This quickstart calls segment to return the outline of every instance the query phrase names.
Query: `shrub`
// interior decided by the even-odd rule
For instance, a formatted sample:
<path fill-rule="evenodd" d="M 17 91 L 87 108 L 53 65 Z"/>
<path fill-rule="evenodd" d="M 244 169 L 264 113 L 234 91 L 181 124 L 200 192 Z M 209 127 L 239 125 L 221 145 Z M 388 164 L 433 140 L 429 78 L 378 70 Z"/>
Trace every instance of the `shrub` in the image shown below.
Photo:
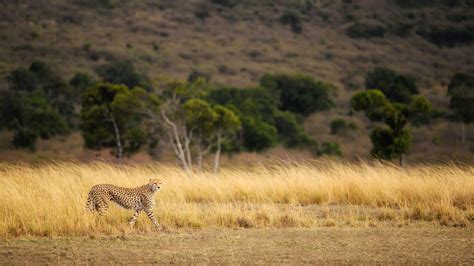
<path fill-rule="evenodd" d="M 212 0 L 212 3 L 215 4 L 227 7 L 234 7 L 236 4 L 237 6 L 238 0 Z"/>
<path fill-rule="evenodd" d="M 301 33 L 303 29 L 302 26 L 302 16 L 300 12 L 298 10 L 294 9 L 286 9 L 280 18 L 280 22 L 285 25 L 290 25 L 293 32 L 297 33 Z"/>
<path fill-rule="evenodd" d="M 69 83 L 75 90 L 75 94 L 78 96 L 82 95 L 85 91 L 87 89 L 92 86 L 95 82 L 91 76 L 85 73 L 77 73 L 69 82 Z"/>
<path fill-rule="evenodd" d="M 437 45 L 441 47 L 453 47 L 459 45 L 465 45 L 470 44 L 474 42 L 474 27 L 464 26 L 448 26 L 444 27 L 438 26 L 434 26 L 427 29 L 418 30 L 417 33 L 418 34 L 428 41 Z"/>
<path fill-rule="evenodd" d="M 273 126 L 260 120 L 250 117 L 246 117 L 242 120 L 244 129 L 244 145 L 248 151 L 261 151 L 269 147 L 273 147 L 277 142 L 277 138 L 278 134 L 277 129 Z"/>
<path fill-rule="evenodd" d="M 349 131 L 350 130 L 355 130 L 357 129 L 357 125 L 355 123 L 351 122 L 347 122 L 346 120 L 342 119 L 336 119 L 331 122 L 331 134 L 343 134 Z"/>
<path fill-rule="evenodd" d="M 127 87 L 132 88 L 137 87 L 135 86 L 149 87 L 146 81 L 147 78 L 138 73 L 135 69 L 134 65 L 130 61 L 126 60 L 120 60 L 110 63 L 99 66 L 96 70 L 97 74 L 106 82 L 110 83 L 126 85 Z"/>
<path fill-rule="evenodd" d="M 308 116 L 315 111 L 329 109 L 333 104 L 329 96 L 329 92 L 333 90 L 333 86 L 327 83 L 315 80 L 309 76 L 301 75 L 294 75 L 278 74 L 276 75 L 266 74 L 261 78 L 260 84 L 264 88 L 272 95 L 277 95 L 280 109 L 286 111 L 290 111 L 304 116 Z"/>
<path fill-rule="evenodd" d="M 317 155 L 320 156 L 325 155 L 338 156 L 342 156 L 342 152 L 339 144 L 334 142 L 323 142 L 319 147 L 317 151 Z"/>
<path fill-rule="evenodd" d="M 367 38 L 384 37 L 386 30 L 383 26 L 379 25 L 367 24 L 356 22 L 346 29 L 346 33 L 349 37 L 354 38 Z"/>
<path fill-rule="evenodd" d="M 386 97 L 392 101 L 406 103 L 408 103 L 413 95 L 418 93 L 418 89 L 414 80 L 412 77 L 398 74 L 394 71 L 390 69 L 383 67 L 378 67 L 369 72 L 366 76 L 365 83 L 366 89 L 377 89 L 383 92 Z"/>

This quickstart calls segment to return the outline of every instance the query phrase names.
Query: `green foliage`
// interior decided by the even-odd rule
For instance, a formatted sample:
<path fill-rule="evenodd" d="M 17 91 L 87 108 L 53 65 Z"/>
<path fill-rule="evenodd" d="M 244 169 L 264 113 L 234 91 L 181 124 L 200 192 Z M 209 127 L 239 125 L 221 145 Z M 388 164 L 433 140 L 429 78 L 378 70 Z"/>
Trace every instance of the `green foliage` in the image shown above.
<path fill-rule="evenodd" d="M 308 147 L 315 144 L 314 141 L 310 137 L 304 130 L 302 126 L 302 121 L 299 121 L 295 114 L 287 111 L 276 110 L 274 116 L 274 125 L 277 129 L 280 141 L 287 147 L 307 148 Z"/>
<path fill-rule="evenodd" d="M 83 94 L 88 88 L 92 86 L 95 82 L 91 76 L 85 73 L 78 73 L 74 75 L 74 77 L 69 81 L 69 85 L 73 88 L 74 88 L 74 94 L 79 96 Z"/>
<path fill-rule="evenodd" d="M 34 150 L 37 138 L 47 139 L 55 135 L 68 133 L 68 127 L 63 117 L 48 104 L 48 100 L 39 91 L 32 93 L 22 91 L 18 92 L 14 91 L 9 91 L 5 93 L 0 101 L 1 106 L 0 113 L 0 121 L 3 128 L 14 131 L 13 145 L 17 147 L 25 147 Z"/>
<path fill-rule="evenodd" d="M 146 77 L 138 73 L 135 69 L 134 65 L 130 61 L 126 60 L 117 61 L 99 66 L 96 70 L 97 74 L 102 78 L 104 82 L 116 84 L 121 84 L 126 86 L 130 88 L 139 87 L 149 88 L 148 82 Z"/>
<path fill-rule="evenodd" d="M 441 47 L 454 47 L 460 45 L 468 45 L 474 42 L 474 27 L 470 26 L 433 26 L 426 29 L 421 29 L 417 31 L 417 35 L 418 34 L 428 41 L 437 45 Z"/>
<path fill-rule="evenodd" d="M 367 117 L 373 121 L 384 122 L 389 128 L 376 127 L 371 133 L 370 137 L 373 145 L 372 154 L 378 158 L 390 160 L 402 156 L 409 148 L 411 139 L 409 131 L 405 126 L 409 120 L 413 121 L 427 115 L 431 112 L 431 103 L 421 96 L 413 96 L 408 104 L 397 102 L 392 102 L 379 90 L 368 90 L 354 95 L 351 100 L 351 104 L 354 110 L 359 111 L 364 111 Z"/>
<path fill-rule="evenodd" d="M 28 70 L 24 68 L 19 68 L 15 70 L 14 70 L 7 76 L 7 80 L 9 84 L 10 89 L 16 91 L 26 91 L 31 92 L 36 90 L 40 87 L 40 83 L 38 79 L 35 74 Z"/>
<path fill-rule="evenodd" d="M 186 113 L 186 122 L 187 128 L 202 138 L 209 138 L 214 130 L 214 126 L 217 121 L 218 115 L 208 103 L 202 99 L 198 99 L 194 98 L 189 100 L 183 104 L 183 108 Z"/>
<path fill-rule="evenodd" d="M 411 142 L 411 138 L 408 129 L 404 129 L 398 132 L 396 132 L 389 128 L 383 128 L 377 127 L 371 132 L 370 136 L 373 146 L 371 153 L 377 158 L 388 160 L 392 160 L 397 158 L 408 150 Z"/>
<path fill-rule="evenodd" d="M 215 4 L 227 7 L 233 7 L 238 4 L 238 0 L 211 0 L 213 4 Z"/>
<path fill-rule="evenodd" d="M 280 18 L 280 22 L 285 25 L 290 25 L 293 32 L 297 33 L 301 33 L 303 29 L 302 26 L 302 16 L 300 12 L 296 9 L 285 9 L 283 14 L 282 14 Z"/>
<path fill-rule="evenodd" d="M 334 142 L 323 142 L 318 148 L 316 151 L 317 155 L 322 156 L 322 155 L 337 156 L 342 156 L 343 153 L 339 144 Z"/>
<path fill-rule="evenodd" d="M 107 83 L 100 83 L 86 90 L 83 97 L 81 115 L 81 129 L 86 147 L 91 149 L 114 148 L 115 155 L 120 158 L 122 155 L 130 155 L 136 152 L 144 145 L 153 139 L 148 133 L 144 124 L 143 113 L 151 109 L 143 108 L 147 105 L 155 106 L 159 104 L 158 100 L 153 96 L 148 94 L 142 89 L 137 87 L 131 90 L 125 86 Z"/>
<path fill-rule="evenodd" d="M 350 26 L 346 29 L 346 33 L 349 37 L 354 38 L 373 38 L 377 37 L 381 38 L 384 37 L 386 30 L 383 26 L 379 25 L 370 24 L 366 24 L 358 22 L 356 22 Z"/>
<path fill-rule="evenodd" d="M 433 0 L 395 0 L 395 2 L 399 7 L 404 8 L 418 8 L 433 4 Z"/>
<path fill-rule="evenodd" d="M 278 109 L 276 97 L 272 96 L 269 91 L 261 88 L 238 89 L 232 88 L 222 88 L 210 91 L 207 97 L 211 102 L 224 105 L 233 110 L 239 117 L 242 122 L 243 135 L 242 144 L 246 150 L 255 151 L 260 151 L 273 146 L 279 141 L 287 147 L 300 148 L 308 148 L 308 145 L 314 142 L 305 132 L 297 115 L 288 111 L 282 111 Z M 234 146 L 240 146 L 236 142 Z"/>
<path fill-rule="evenodd" d="M 357 129 L 357 125 L 353 122 L 349 122 L 343 119 L 336 119 L 332 121 L 331 122 L 331 134 L 335 134 L 333 135 L 340 134 L 344 134 L 351 130 L 355 130 Z"/>
<path fill-rule="evenodd" d="M 243 144 L 246 149 L 250 151 L 254 151 L 258 152 L 271 147 L 275 146 L 278 140 L 278 134 L 277 129 L 273 126 L 267 123 L 255 118 L 251 117 L 244 117 L 242 120 L 244 130 L 243 134 L 244 138 L 244 142 Z"/>
<path fill-rule="evenodd" d="M 326 110 L 330 108 L 333 104 L 330 98 L 329 93 L 333 90 L 333 86 L 329 84 L 320 81 L 316 81 L 311 77 L 303 75 L 294 75 L 278 74 L 276 75 L 266 74 L 261 78 L 260 85 L 268 91 L 270 95 L 277 95 L 278 105 L 281 110 L 288 111 L 307 116 L 315 111 Z"/>
<path fill-rule="evenodd" d="M 432 7 L 438 5 L 442 5 L 450 7 L 456 7 L 464 5 L 464 1 L 460 0 L 395 0 L 395 2 L 399 7 L 404 8 L 417 8 Z"/>
<path fill-rule="evenodd" d="M 457 73 L 452 78 L 448 86 L 448 94 L 451 98 L 450 99 L 450 107 L 454 112 L 454 118 L 465 123 L 472 123 L 474 120 L 474 76 L 469 74 Z"/>
<path fill-rule="evenodd" d="M 390 69 L 386 68 L 377 67 L 367 74 L 365 81 L 365 85 L 367 89 L 378 89 L 391 101 L 403 103 L 407 103 L 410 102 L 412 96 L 418 93 L 418 89 L 414 80 L 414 79 L 408 76 L 398 74 L 394 71 Z"/>
<path fill-rule="evenodd" d="M 9 84 L 9 90 L 5 92 L 1 100 L 0 118 L 1 128 L 5 128 L 14 132 L 13 144 L 18 147 L 26 147 L 32 150 L 35 148 L 35 143 L 38 138 L 46 139 L 59 134 L 66 134 L 69 130 L 67 121 L 71 126 L 74 115 L 73 99 L 70 88 L 52 69 L 49 65 L 40 61 L 33 61 L 28 69 L 22 68 L 15 69 L 6 77 Z"/>
<path fill-rule="evenodd" d="M 226 107 L 221 105 L 215 105 L 213 108 L 214 112 L 217 114 L 217 118 L 214 126 L 216 129 L 224 131 L 227 134 L 233 134 L 241 128 L 241 122 L 239 118 L 233 111 Z"/>

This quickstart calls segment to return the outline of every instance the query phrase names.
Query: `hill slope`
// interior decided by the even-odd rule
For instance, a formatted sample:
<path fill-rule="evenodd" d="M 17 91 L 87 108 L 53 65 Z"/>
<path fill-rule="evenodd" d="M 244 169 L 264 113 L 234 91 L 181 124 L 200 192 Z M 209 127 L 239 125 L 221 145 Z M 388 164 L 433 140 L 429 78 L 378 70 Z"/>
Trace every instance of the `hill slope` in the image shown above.
<path fill-rule="evenodd" d="M 306 129 L 319 140 L 333 140 L 342 144 L 345 155 L 349 157 L 369 154 L 370 146 L 366 127 L 369 123 L 360 115 L 348 116 L 348 101 L 355 91 L 362 89 L 365 73 L 376 66 L 387 66 L 401 73 L 414 76 L 423 94 L 431 100 L 437 109 L 447 110 L 446 84 L 456 71 L 474 73 L 473 43 L 469 36 L 474 26 L 472 1 L 433 1 L 440 4 L 428 4 L 424 1 L 406 0 L 317 1 L 221 0 L 164 1 L 142 0 L 115 1 L 111 0 L 25 0 L 21 1 L 0 1 L 0 75 L 4 78 L 14 67 L 27 66 L 34 59 L 41 59 L 52 64 L 68 79 L 78 71 L 94 74 L 94 69 L 105 62 L 121 59 L 131 60 L 139 69 L 150 77 L 167 76 L 184 79 L 194 70 L 209 74 L 212 82 L 218 85 L 246 87 L 257 85 L 262 74 L 268 72 L 301 72 L 332 83 L 338 88 L 334 95 L 337 106 L 331 111 L 313 114 L 305 123 Z M 429 152 L 432 159 L 452 157 L 473 159 L 473 127 L 468 128 L 468 145 L 461 145 L 457 124 L 440 120 L 427 127 L 413 129 L 414 142 L 410 154 L 411 160 L 426 160 L 425 152 Z M 342 118 L 353 121 L 359 126 L 359 130 L 350 136 L 330 136 L 329 125 L 334 118 Z M 459 33 L 452 44 L 452 37 L 443 35 L 443 30 Z M 0 86 L 7 87 L 5 80 Z"/>

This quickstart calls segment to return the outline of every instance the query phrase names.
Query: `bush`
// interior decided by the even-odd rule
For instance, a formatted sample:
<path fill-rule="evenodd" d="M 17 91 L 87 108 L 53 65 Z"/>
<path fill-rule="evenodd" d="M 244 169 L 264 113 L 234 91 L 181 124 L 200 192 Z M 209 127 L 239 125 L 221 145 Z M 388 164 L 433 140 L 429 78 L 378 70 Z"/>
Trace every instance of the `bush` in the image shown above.
<path fill-rule="evenodd" d="M 347 122 L 346 120 L 342 119 L 336 119 L 331 122 L 331 134 L 344 134 L 348 132 L 350 130 L 355 130 L 357 129 L 357 125 L 355 123 L 351 122 Z"/>
<path fill-rule="evenodd" d="M 82 95 L 85 91 L 95 83 L 91 76 L 85 73 L 77 73 L 69 82 L 69 83 L 75 90 L 74 94 L 78 96 Z"/>
<path fill-rule="evenodd" d="M 302 16 L 300 12 L 298 10 L 294 9 L 286 9 L 280 18 L 280 22 L 285 25 L 290 25 L 293 32 L 297 33 L 301 33 L 303 29 L 302 28 Z"/>
<path fill-rule="evenodd" d="M 212 3 L 215 4 L 227 7 L 234 7 L 236 4 L 237 6 L 238 0 L 212 0 Z"/>
<path fill-rule="evenodd" d="M 290 111 L 304 116 L 308 116 L 315 111 L 326 110 L 332 107 L 333 103 L 329 96 L 329 92 L 334 89 L 332 85 L 319 81 L 317 81 L 308 76 L 300 75 L 292 75 L 280 74 L 276 75 L 266 74 L 261 78 L 260 84 L 272 95 L 277 95 L 280 109 L 286 111 Z"/>
<path fill-rule="evenodd" d="M 287 147 L 292 148 L 307 148 L 309 144 L 309 146 L 314 145 L 314 142 L 304 130 L 301 124 L 302 124 L 294 113 L 280 111 L 276 111 L 274 116 L 275 126 L 277 129 L 281 142 Z"/>
<path fill-rule="evenodd" d="M 337 156 L 342 156 L 342 152 L 339 144 L 334 142 L 323 142 L 319 147 L 317 151 L 317 155 L 320 156 L 324 155 Z"/>
<path fill-rule="evenodd" d="M 301 124 L 302 120 L 295 114 L 288 111 L 282 111 L 278 109 L 277 101 L 273 95 L 266 90 L 260 88 L 252 89 L 221 88 L 212 90 L 207 97 L 210 102 L 227 106 L 235 112 L 239 116 L 243 123 L 243 132 L 242 143 L 245 149 L 253 151 L 260 151 L 273 146 L 278 141 L 287 147 L 300 148 L 308 148 L 313 142 L 309 136 L 305 133 Z M 238 145 L 236 142 L 234 146 Z"/>
<path fill-rule="evenodd" d="M 242 121 L 244 130 L 244 145 L 248 151 L 256 151 L 258 152 L 270 147 L 276 146 L 278 136 L 277 129 L 273 126 L 260 120 L 249 117 L 245 117 Z"/>
<path fill-rule="evenodd" d="M 106 82 L 116 84 L 120 84 L 125 85 L 130 88 L 133 88 L 137 86 L 140 86 L 148 88 L 147 79 L 146 77 L 139 74 L 135 69 L 134 65 L 130 61 L 126 60 L 121 60 L 99 66 L 96 70 L 97 74 Z"/>
<path fill-rule="evenodd" d="M 444 27 L 438 26 L 434 26 L 427 29 L 418 30 L 417 33 L 421 36 L 428 41 L 437 45 L 441 47 L 453 47 L 459 45 L 465 45 L 470 44 L 474 42 L 474 27 L 464 26 L 450 26 Z"/>
<path fill-rule="evenodd" d="M 346 33 L 349 37 L 354 38 L 367 38 L 384 37 L 386 30 L 383 26 L 379 25 L 364 24 L 362 23 L 357 22 L 352 25 L 346 29 Z"/>
<path fill-rule="evenodd" d="M 418 89 L 414 80 L 412 77 L 398 74 L 394 71 L 390 69 L 382 67 L 378 67 L 369 72 L 366 76 L 365 83 L 366 89 L 377 89 L 383 92 L 386 97 L 392 101 L 397 102 L 407 103 L 411 101 L 412 96 L 418 93 Z"/>

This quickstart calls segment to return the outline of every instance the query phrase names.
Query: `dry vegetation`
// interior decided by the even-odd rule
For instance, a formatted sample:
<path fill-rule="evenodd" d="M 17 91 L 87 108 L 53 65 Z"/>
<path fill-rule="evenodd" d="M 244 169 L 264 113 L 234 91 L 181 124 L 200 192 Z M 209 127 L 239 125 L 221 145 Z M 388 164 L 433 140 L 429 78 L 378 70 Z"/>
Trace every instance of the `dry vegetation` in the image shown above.
<path fill-rule="evenodd" d="M 361 0 L 357 1 L 313 1 L 317 4 L 303 20 L 303 33 L 294 34 L 288 25 L 282 25 L 278 18 L 293 1 L 261 1 L 247 0 L 231 8 L 214 4 L 209 0 L 176 1 L 162 0 L 105 1 L 63 0 L 39 1 L 28 0 L 23 1 L 0 1 L 3 12 L 0 21 L 0 78 L 18 67 L 27 67 L 33 59 L 40 59 L 51 64 L 68 79 L 78 72 L 85 72 L 94 75 L 94 69 L 102 64 L 119 59 L 130 59 L 140 71 L 145 72 L 152 78 L 167 76 L 185 80 L 194 69 L 210 75 L 212 84 L 229 86 L 256 86 L 260 77 L 266 72 L 304 73 L 333 84 L 338 88 L 334 96 L 336 107 L 331 111 L 313 114 L 305 123 L 305 128 L 318 142 L 331 141 L 340 143 L 345 157 L 369 156 L 368 121 L 360 114 L 349 116 L 349 100 L 355 91 L 362 89 L 366 72 L 377 66 L 387 66 L 401 73 L 415 76 L 421 91 L 439 110 L 448 111 L 447 82 L 456 71 L 472 73 L 474 69 L 472 57 L 473 44 L 450 48 L 440 48 L 428 42 L 410 30 L 408 36 L 402 37 L 392 33 L 383 38 L 353 39 L 346 35 L 346 28 L 356 22 L 375 22 L 388 28 L 403 24 L 438 25 L 459 25 L 448 18 L 456 13 L 468 17 L 467 22 L 472 23 L 472 9 L 459 7 L 455 8 L 436 6 L 429 8 L 401 9 L 392 1 Z M 415 129 L 414 141 L 407 161 L 425 161 L 427 149 L 433 161 L 452 159 L 474 162 L 473 126 L 467 127 L 468 145 L 460 144 L 460 124 L 435 120 L 429 129 Z M 0 136 L 1 161 L 37 161 L 43 158 L 58 158 L 54 155 L 66 150 L 66 157 L 83 161 L 94 156 L 82 150 L 82 142 L 73 137 L 63 141 L 48 142 L 36 155 L 3 147 L 11 139 Z M 328 135 L 330 121 L 336 118 L 341 118 L 355 122 L 359 127 L 352 137 Z M 109 9 L 98 4 L 83 5 L 87 3 L 102 2 L 120 3 Z M 198 11 L 208 11 L 206 19 L 198 18 Z M 6 82 L 0 82 L 0 89 L 8 87 Z"/>
<path fill-rule="evenodd" d="M 381 224 L 400 226 L 419 221 L 430 221 L 434 224 L 449 226 L 472 226 L 474 215 L 474 167 L 450 165 L 440 166 L 419 166 L 403 169 L 388 165 L 362 163 L 358 164 L 345 164 L 327 161 L 302 164 L 283 163 L 246 169 L 223 169 L 219 175 L 204 172 L 187 175 L 176 167 L 163 165 L 119 166 L 99 163 L 93 164 L 53 163 L 37 166 L 4 164 L 0 166 L 0 237 L 27 236 L 73 236 L 148 232 L 152 227 L 144 214 L 139 219 L 135 229 L 129 229 L 127 221 L 132 213 L 119 208 L 113 208 L 103 217 L 87 213 L 84 208 L 87 193 L 92 185 L 100 183 L 111 183 L 122 186 L 131 187 L 140 185 L 153 177 L 162 179 L 165 185 L 157 197 L 156 215 L 161 224 L 170 229 L 187 228 L 268 228 L 336 226 L 377 226 Z"/>

